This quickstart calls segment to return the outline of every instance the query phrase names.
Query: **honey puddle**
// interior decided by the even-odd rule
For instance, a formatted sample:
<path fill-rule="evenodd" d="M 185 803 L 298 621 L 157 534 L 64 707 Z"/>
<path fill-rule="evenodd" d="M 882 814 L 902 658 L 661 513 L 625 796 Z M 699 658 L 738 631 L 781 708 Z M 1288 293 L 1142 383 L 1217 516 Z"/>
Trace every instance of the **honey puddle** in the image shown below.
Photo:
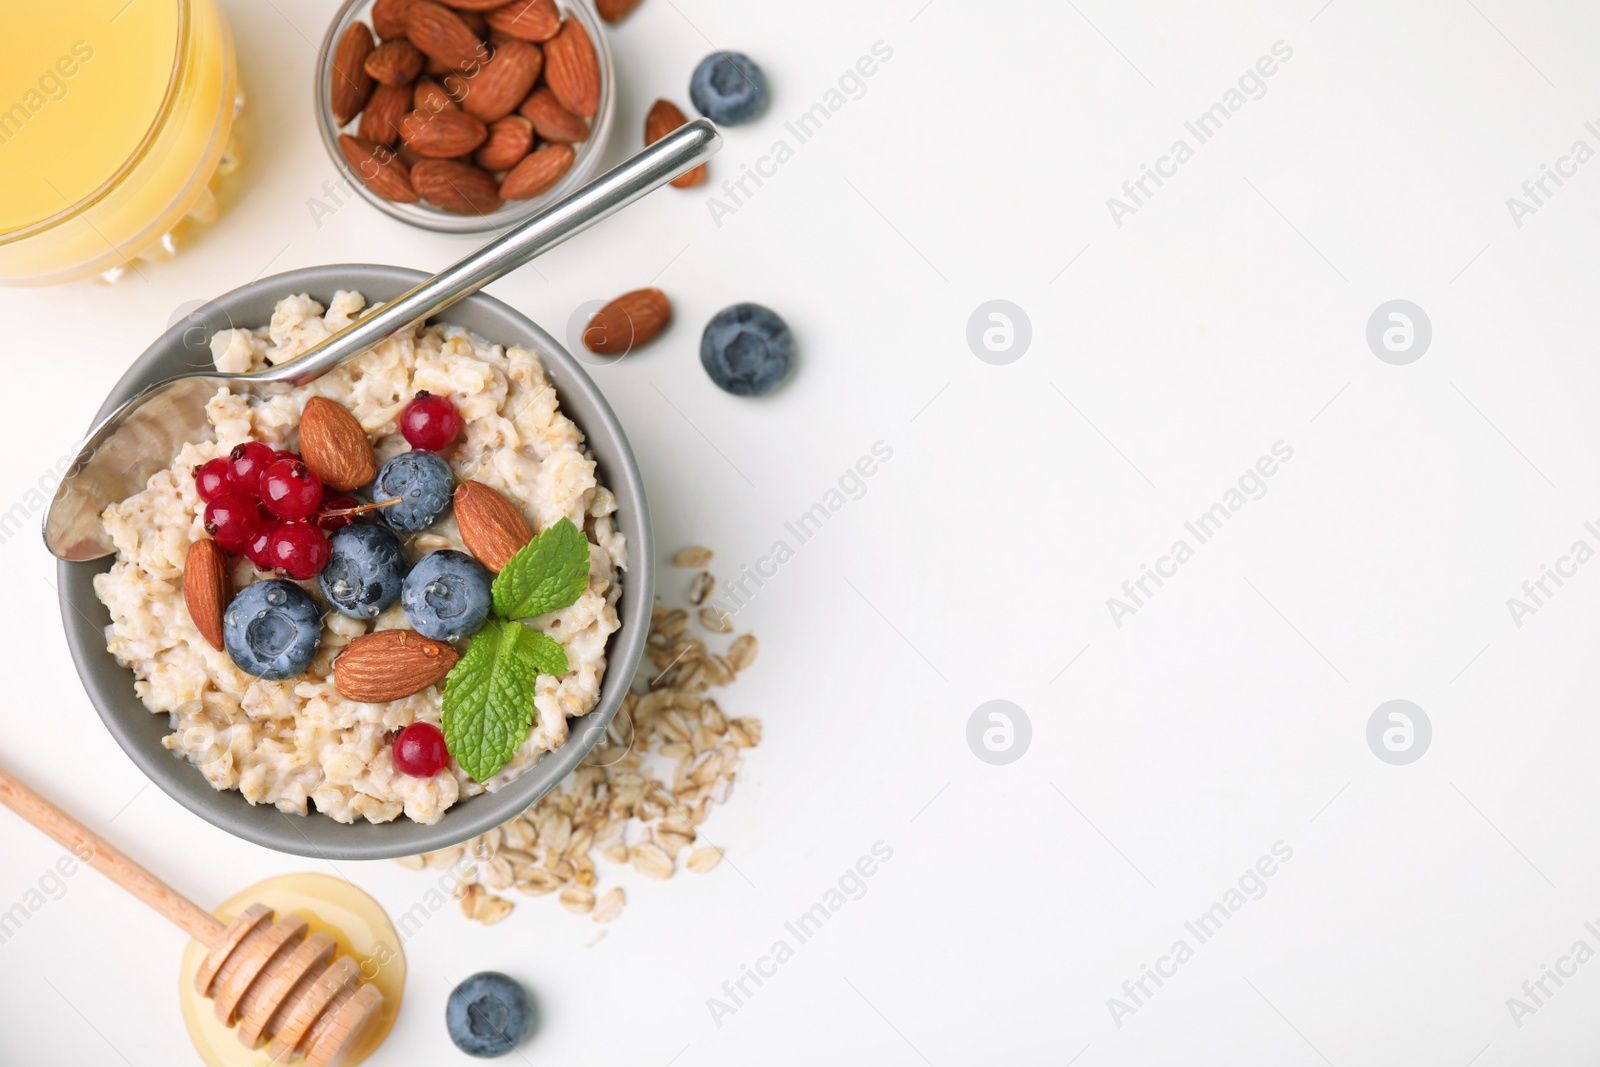
<path fill-rule="evenodd" d="M 344 1062 L 343 1067 L 353 1067 L 367 1058 L 387 1038 L 400 1008 L 407 968 L 399 936 L 385 911 L 371 896 L 344 880 L 322 874 L 304 873 L 273 877 L 239 892 L 219 906 L 213 914 L 227 924 L 252 903 L 262 903 L 282 917 L 293 913 L 306 921 L 312 931 L 322 931 L 334 939 L 339 953 L 360 964 L 362 978 L 383 993 L 383 1005 L 364 1038 Z M 179 1000 L 185 1023 L 197 1051 L 209 1067 L 276 1067 L 280 1064 L 264 1050 L 248 1050 L 216 1016 L 211 1003 L 194 989 L 194 976 L 207 951 L 204 945 L 192 940 L 183 952 L 179 980 Z"/>

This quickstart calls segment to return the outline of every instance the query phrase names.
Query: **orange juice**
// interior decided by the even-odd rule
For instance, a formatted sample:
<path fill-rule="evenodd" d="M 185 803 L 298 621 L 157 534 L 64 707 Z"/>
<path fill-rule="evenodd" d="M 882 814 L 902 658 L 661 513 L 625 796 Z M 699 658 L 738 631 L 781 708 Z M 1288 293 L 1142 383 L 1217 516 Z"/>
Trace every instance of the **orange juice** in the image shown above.
<path fill-rule="evenodd" d="M 0 40 L 0 284 L 44 284 L 128 267 L 166 240 L 187 216 L 203 218 L 214 209 L 209 186 L 227 152 L 238 91 L 231 39 L 215 0 L 74 0 L 13 7 Z"/>

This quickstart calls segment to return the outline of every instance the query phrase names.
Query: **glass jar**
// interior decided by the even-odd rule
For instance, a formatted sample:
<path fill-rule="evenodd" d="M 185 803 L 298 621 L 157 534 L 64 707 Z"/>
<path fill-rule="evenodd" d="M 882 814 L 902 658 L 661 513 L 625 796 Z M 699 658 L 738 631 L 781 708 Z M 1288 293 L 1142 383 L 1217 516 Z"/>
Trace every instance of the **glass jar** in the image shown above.
<path fill-rule="evenodd" d="M 209 221 L 217 213 L 211 182 L 238 164 L 229 143 L 239 99 L 236 62 L 229 29 L 215 0 L 64 0 L 12 9 L 0 45 L 0 285 L 45 285 L 100 274 L 113 278 L 136 265 L 135 260 L 169 255 L 182 228 Z"/>
<path fill-rule="evenodd" d="M 403 203 L 386 200 L 372 191 L 346 159 L 337 142 L 341 132 L 355 133 L 359 127 L 359 117 L 341 130 L 328 105 L 333 77 L 333 61 L 337 45 L 350 25 L 360 20 L 371 27 L 373 0 L 345 0 L 333 18 L 321 44 L 313 103 L 319 130 L 330 159 L 342 177 L 341 187 L 352 190 L 383 213 L 415 226 L 440 232 L 462 234 L 499 233 L 549 206 L 590 180 L 600 168 L 612 129 L 616 101 L 614 61 L 605 29 L 590 0 L 555 0 L 561 16 L 575 18 L 583 26 L 595 51 L 600 73 L 600 98 L 588 138 L 573 145 L 576 154 L 571 167 L 556 186 L 533 199 L 509 201 L 498 211 L 484 215 L 458 215 L 441 210 L 425 202 Z M 438 80 L 449 87 L 454 75 L 443 75 Z"/>

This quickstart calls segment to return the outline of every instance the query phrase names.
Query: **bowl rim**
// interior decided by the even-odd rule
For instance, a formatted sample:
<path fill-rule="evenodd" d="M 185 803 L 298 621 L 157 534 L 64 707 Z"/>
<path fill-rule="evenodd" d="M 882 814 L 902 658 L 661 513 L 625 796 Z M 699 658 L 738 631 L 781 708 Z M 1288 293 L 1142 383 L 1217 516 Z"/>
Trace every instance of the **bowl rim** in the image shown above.
<path fill-rule="evenodd" d="M 537 354 L 556 388 L 562 409 L 579 425 L 618 504 L 618 525 L 628 538 L 628 566 L 619 607 L 620 626 L 607 642 L 607 666 L 598 705 L 583 717 L 568 720 L 568 739 L 500 789 L 457 800 L 436 823 L 422 824 L 401 815 L 386 823 L 340 823 L 320 813 L 288 814 L 269 804 L 251 804 L 238 789 L 217 790 L 193 762 L 150 742 L 151 722 L 164 736 L 171 728 L 133 692 L 133 672 L 117 663 L 104 644 L 109 614 L 92 589 L 93 576 L 108 570 L 116 556 L 80 563 L 57 561 L 58 597 L 67 643 L 83 687 L 105 727 L 143 774 L 183 807 L 230 834 L 277 851 L 331 861 L 385 859 L 445 849 L 504 823 L 561 783 L 600 741 L 628 692 L 645 647 L 654 596 L 654 537 L 641 472 L 619 420 L 586 370 L 554 337 L 508 303 L 479 291 L 429 320 L 449 322 L 464 309 L 501 322 L 524 336 L 495 338 L 467 326 L 492 343 L 525 346 Z M 174 359 L 208 353 L 211 332 L 236 324 L 233 310 L 262 299 L 270 307 L 285 296 L 308 292 L 325 305 L 336 289 L 359 291 L 371 303 L 392 298 L 430 276 L 415 269 L 372 264 L 339 264 L 306 267 L 262 278 L 213 299 L 168 329 L 139 356 L 111 390 L 96 420 L 144 387 L 171 374 Z"/>
<path fill-rule="evenodd" d="M 335 124 L 330 109 L 323 103 L 328 99 L 334 53 L 339 38 L 352 22 L 368 12 L 374 0 L 343 0 L 330 22 L 322 42 L 313 87 L 312 105 L 321 141 L 336 170 L 361 198 L 388 216 L 422 229 L 451 234 L 480 234 L 499 231 L 525 219 L 560 199 L 590 179 L 603 163 L 615 116 L 615 61 L 604 26 L 590 0 L 556 0 L 558 6 L 574 13 L 583 25 L 597 53 L 600 70 L 600 100 L 591 125 L 590 137 L 577 147 L 573 165 L 558 184 L 537 198 L 507 202 L 500 210 L 486 215 L 455 215 L 424 204 L 403 204 L 389 201 L 374 193 L 347 162 L 337 142 L 343 129 Z"/>

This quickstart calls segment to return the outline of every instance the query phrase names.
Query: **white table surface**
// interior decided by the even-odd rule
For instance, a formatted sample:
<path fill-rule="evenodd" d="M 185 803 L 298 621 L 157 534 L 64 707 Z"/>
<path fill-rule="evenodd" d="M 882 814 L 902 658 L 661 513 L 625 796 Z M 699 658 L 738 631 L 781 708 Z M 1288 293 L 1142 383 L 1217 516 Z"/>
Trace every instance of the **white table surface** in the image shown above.
<path fill-rule="evenodd" d="M 1578 941 L 1600 951 L 1599 720 L 1600 563 L 1586 563 L 1518 626 L 1506 602 L 1583 540 L 1598 549 L 1594 274 L 1600 162 L 1588 162 L 1518 225 L 1506 201 L 1596 131 L 1600 9 L 1554 0 L 1071 3 L 836 0 L 800 5 L 650 0 L 611 36 L 624 76 L 614 157 L 630 151 L 653 98 L 687 99 L 688 71 L 712 46 L 743 48 L 768 71 L 774 103 L 711 164 L 717 185 L 788 141 L 794 153 L 719 227 L 706 189 L 662 192 L 489 290 L 559 333 L 576 306 L 655 281 L 673 297 L 677 322 L 649 349 L 595 372 L 643 460 L 662 548 L 710 543 L 724 576 L 759 559 L 878 440 L 894 454 L 740 615 L 764 642 L 761 660 L 723 702 L 767 724 L 733 799 L 706 827 L 735 863 L 659 885 L 605 869 L 632 901 L 607 938 L 542 898 L 490 929 L 444 914 L 412 939 L 406 1008 L 375 1065 L 460 1062 L 441 1021 L 450 985 L 480 968 L 509 970 L 537 993 L 545 1020 L 526 1063 L 1223 1064 L 1583 1064 L 1600 1045 L 1600 962 L 1564 963 Z M 312 62 L 331 2 L 230 3 L 254 130 L 241 201 L 179 260 L 116 284 L 0 292 L 10 381 L 0 431 L 0 511 L 11 507 L 76 438 L 116 375 L 185 306 L 273 271 L 342 260 L 440 268 L 472 242 L 411 231 L 355 201 L 317 222 L 308 204 L 333 175 L 307 113 Z M 107 735 L 81 691 L 58 627 L 53 565 L 31 529 L 0 544 L 12 597 L 0 620 L 11 683 L 0 738 L 4 761 L 200 901 L 216 901 L 265 875 L 321 867 L 228 838 L 150 787 Z M 0 1063 L 165 1065 L 193 1061 L 175 1004 L 180 935 L 93 873 L 78 873 L 0 949 Z M 695 358 L 701 323 L 742 299 L 770 304 L 796 328 L 800 374 L 770 401 L 740 401 L 713 388 Z M 715 1020 L 707 1005 L 880 840 L 894 856 L 734 1014 Z M 1009 366 L 980 362 L 965 341 L 969 315 L 991 298 L 1015 302 L 1031 320 L 1032 346 Z M 1433 343 L 1409 366 L 1380 362 L 1364 338 L 1373 309 L 1400 298 L 1426 309 Z M 1020 761 L 992 767 L 968 750 L 968 716 L 995 698 L 1026 709 L 1033 740 Z M 24 899 L 62 850 L 1 814 L 0 910 Z M 1375 707 L 1413 700 L 1432 722 L 1431 747 L 1409 766 L 1381 762 L 1365 737 Z M 1184 530 L 1280 440 L 1293 454 L 1205 545 Z M 1205 145 L 1185 129 L 1281 40 L 1293 54 Z M 894 54 L 804 145 L 786 130 L 881 40 Z M 1203 943 L 1187 929 L 1281 841 L 1292 856 Z M 1119 227 L 1106 201 L 1182 137 L 1195 153 Z M 1118 627 L 1106 602 L 1183 537 L 1196 551 Z M 386 862 L 337 865 L 397 915 L 430 881 Z M 1122 991 L 1182 940 L 1194 951 L 1148 997 Z M 1522 989 L 1547 966 L 1575 973 L 1534 1002 Z"/>

